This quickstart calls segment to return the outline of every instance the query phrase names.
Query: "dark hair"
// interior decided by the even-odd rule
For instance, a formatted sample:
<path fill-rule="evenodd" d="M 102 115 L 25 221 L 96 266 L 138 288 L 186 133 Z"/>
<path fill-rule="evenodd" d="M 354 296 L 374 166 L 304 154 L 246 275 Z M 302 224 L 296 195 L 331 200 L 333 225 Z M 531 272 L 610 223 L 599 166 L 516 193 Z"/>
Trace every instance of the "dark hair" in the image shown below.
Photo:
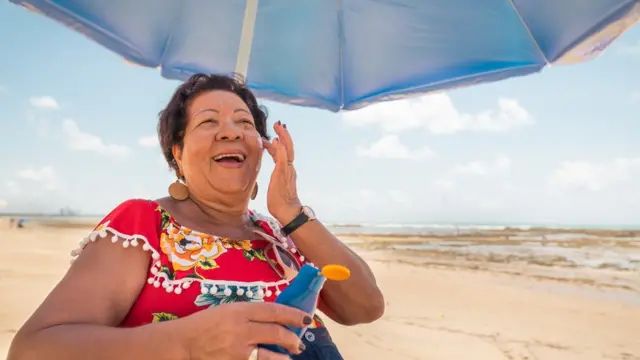
<path fill-rule="evenodd" d="M 201 93 L 217 90 L 227 91 L 235 94 L 243 100 L 254 118 L 256 129 L 262 137 L 269 139 L 267 132 L 267 112 L 266 108 L 258 104 L 256 98 L 245 82 L 243 76 L 237 74 L 227 75 L 217 75 L 195 74 L 178 87 L 166 107 L 159 114 L 159 120 L 157 129 L 159 141 L 165 158 L 170 167 L 178 172 L 178 166 L 172 151 L 173 146 L 177 144 L 182 146 L 187 122 L 187 109 L 191 100 Z"/>

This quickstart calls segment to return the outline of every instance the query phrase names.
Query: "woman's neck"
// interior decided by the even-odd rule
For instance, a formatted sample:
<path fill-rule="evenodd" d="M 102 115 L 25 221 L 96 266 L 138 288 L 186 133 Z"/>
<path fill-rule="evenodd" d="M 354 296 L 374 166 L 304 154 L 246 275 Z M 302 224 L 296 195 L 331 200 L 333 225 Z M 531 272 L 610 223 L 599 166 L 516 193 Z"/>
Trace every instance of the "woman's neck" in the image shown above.
<path fill-rule="evenodd" d="M 227 203 L 220 201 L 202 199 L 197 197 L 191 196 L 190 201 L 208 218 L 210 222 L 239 227 L 249 225 L 251 221 L 248 210 L 248 200 L 242 203 L 237 202 L 233 203 Z"/>

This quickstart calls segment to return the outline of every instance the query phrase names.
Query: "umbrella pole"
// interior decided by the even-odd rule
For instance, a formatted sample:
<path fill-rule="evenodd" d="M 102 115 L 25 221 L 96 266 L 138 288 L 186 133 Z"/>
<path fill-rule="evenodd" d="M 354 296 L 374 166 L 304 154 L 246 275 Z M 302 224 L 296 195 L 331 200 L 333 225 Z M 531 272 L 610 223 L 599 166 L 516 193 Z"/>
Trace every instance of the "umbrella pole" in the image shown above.
<path fill-rule="evenodd" d="M 254 32 L 254 29 L 258 5 L 258 0 L 246 0 L 245 10 L 242 27 L 239 47 L 237 57 L 235 72 L 242 75 L 246 78 L 251 54 L 251 50 Z"/>

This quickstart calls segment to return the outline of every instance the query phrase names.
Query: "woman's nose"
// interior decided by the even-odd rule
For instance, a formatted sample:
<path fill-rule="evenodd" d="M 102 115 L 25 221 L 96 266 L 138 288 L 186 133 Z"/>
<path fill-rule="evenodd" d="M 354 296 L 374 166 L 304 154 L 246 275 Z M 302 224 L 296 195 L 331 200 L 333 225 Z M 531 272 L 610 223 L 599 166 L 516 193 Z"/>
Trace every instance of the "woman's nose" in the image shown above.
<path fill-rule="evenodd" d="M 243 135 L 242 131 L 231 121 L 225 121 L 220 124 L 218 131 L 216 135 L 216 140 L 221 141 L 230 141 L 241 140 Z"/>

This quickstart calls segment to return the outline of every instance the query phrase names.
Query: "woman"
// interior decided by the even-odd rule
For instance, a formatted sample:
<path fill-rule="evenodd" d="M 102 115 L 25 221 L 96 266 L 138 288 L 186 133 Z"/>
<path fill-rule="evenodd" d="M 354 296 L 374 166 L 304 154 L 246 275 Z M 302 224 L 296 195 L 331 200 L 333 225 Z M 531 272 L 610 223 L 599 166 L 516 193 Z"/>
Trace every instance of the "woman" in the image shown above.
<path fill-rule="evenodd" d="M 15 336 L 9 354 L 8 360 L 72 359 L 199 360 L 253 359 L 268 360 L 288 359 L 284 355 L 258 348 L 256 344 L 276 344 L 288 349 L 296 359 L 342 359 L 318 316 L 272 303 L 302 263 L 310 261 L 319 266 L 335 262 L 348 267 L 353 275 L 345 282 L 326 282 L 317 307 L 337 323 L 350 325 L 373 322 L 384 312 L 384 299 L 367 264 L 334 237 L 299 199 L 297 194 L 293 142 L 285 124 L 278 122 L 273 127 L 277 137 L 269 142 L 266 127 L 266 115 L 249 89 L 240 81 L 230 77 L 197 74 L 179 87 L 159 117 L 158 134 L 165 158 L 179 179 L 168 188 L 170 196 L 155 201 L 127 200 L 106 216 L 73 254 L 78 256 L 64 277 Z M 256 181 L 265 148 L 276 164 L 267 190 L 267 205 L 272 218 L 249 211 L 248 204 L 258 190 Z M 310 328 L 301 340 L 281 325 Z"/>

